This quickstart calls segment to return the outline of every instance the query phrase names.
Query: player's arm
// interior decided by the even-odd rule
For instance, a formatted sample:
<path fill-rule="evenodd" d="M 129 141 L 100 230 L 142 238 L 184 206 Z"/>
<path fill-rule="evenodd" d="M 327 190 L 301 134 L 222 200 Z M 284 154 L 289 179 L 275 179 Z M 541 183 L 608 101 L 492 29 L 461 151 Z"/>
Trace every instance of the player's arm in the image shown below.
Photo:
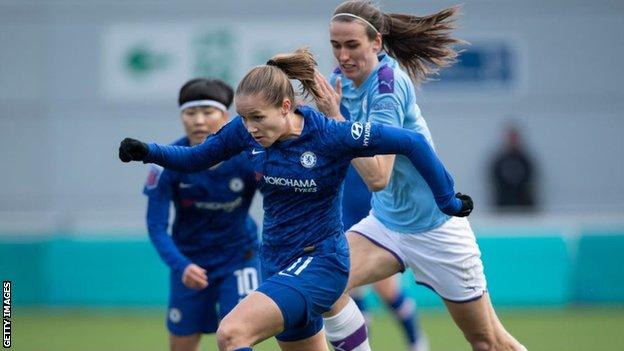
<path fill-rule="evenodd" d="M 351 163 L 354 167 L 367 186 L 369 190 L 373 192 L 383 190 L 389 183 L 393 168 L 394 165 L 395 155 L 377 155 L 373 157 L 354 158 Z"/>
<path fill-rule="evenodd" d="M 178 271 L 183 273 L 182 280 L 187 287 L 199 289 L 206 287 L 208 283 L 206 271 L 192 262 L 180 252 L 167 231 L 169 224 L 169 209 L 172 198 L 171 193 L 172 185 L 170 175 L 165 171 L 154 166 L 150 171 L 149 178 L 154 178 L 153 180 L 149 180 L 144 191 L 148 198 L 146 220 L 150 240 L 152 244 L 165 264 L 173 271 Z"/>
<path fill-rule="evenodd" d="M 244 148 L 245 139 L 248 135 L 240 119 L 240 117 L 227 124 L 217 133 L 209 137 L 201 144 L 191 147 L 151 143 L 147 144 L 135 139 L 127 138 L 122 141 L 119 148 L 119 157 L 122 162 L 138 161 L 157 164 L 169 169 L 190 173 L 206 169 L 232 157 L 241 152 Z"/>
<path fill-rule="evenodd" d="M 171 237 L 167 232 L 169 224 L 169 211 L 171 200 L 172 200 L 170 179 L 168 173 L 159 167 L 152 165 L 144 193 L 148 197 L 146 219 L 148 232 L 150 240 L 163 261 L 171 270 L 182 271 L 191 261 L 181 253 L 175 245 Z"/>
<path fill-rule="evenodd" d="M 382 190 L 388 185 L 394 164 L 395 155 L 379 155 L 369 158 L 357 158 L 352 160 L 352 164 L 370 191 L 378 191 Z M 338 121 L 346 121 L 340 110 L 341 103 L 342 89 L 340 76 L 333 74 L 329 82 L 319 71 L 315 71 L 315 80 L 320 92 L 320 97 L 315 100 L 318 109 L 325 115 Z M 390 116 L 380 116 L 382 122 L 387 119 L 397 119 L 400 117 Z M 384 111 L 388 114 L 393 113 L 398 113 L 395 111 Z"/>
<path fill-rule="evenodd" d="M 428 184 L 434 196 L 436 203 L 442 212 L 450 215 L 461 216 L 467 216 L 472 210 L 472 201 L 468 196 L 455 193 L 453 180 L 423 135 L 409 130 L 373 123 L 367 123 L 363 125 L 359 123 L 343 122 L 345 123 L 330 123 L 329 127 L 335 130 L 328 133 L 339 137 L 333 139 L 334 150 L 341 150 L 351 157 L 368 157 L 376 155 L 399 154 L 406 156 L 412 163 Z"/>
<path fill-rule="evenodd" d="M 389 183 L 393 168 L 395 159 L 395 155 L 377 155 L 373 157 L 363 158 L 357 158 L 351 161 L 353 165 L 368 187 L 372 191 L 379 191 L 384 189 Z M 403 110 L 397 96 L 393 94 L 375 95 L 369 104 L 369 120 L 376 123 L 399 126 L 402 125 L 403 117 Z"/>

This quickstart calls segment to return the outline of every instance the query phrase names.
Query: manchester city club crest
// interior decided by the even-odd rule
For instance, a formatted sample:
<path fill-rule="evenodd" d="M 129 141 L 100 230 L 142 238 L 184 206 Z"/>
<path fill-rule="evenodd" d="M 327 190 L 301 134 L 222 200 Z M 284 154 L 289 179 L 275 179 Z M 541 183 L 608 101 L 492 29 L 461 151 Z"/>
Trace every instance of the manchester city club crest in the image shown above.
<path fill-rule="evenodd" d="M 306 151 L 301 155 L 300 160 L 301 163 L 303 167 L 307 168 L 311 168 L 315 166 L 317 159 L 316 155 L 312 152 L 310 151 Z"/>
<path fill-rule="evenodd" d="M 240 192 L 244 188 L 244 184 L 241 178 L 235 177 L 237 178 L 232 178 L 229 183 L 229 187 L 231 191 L 236 192 Z"/>

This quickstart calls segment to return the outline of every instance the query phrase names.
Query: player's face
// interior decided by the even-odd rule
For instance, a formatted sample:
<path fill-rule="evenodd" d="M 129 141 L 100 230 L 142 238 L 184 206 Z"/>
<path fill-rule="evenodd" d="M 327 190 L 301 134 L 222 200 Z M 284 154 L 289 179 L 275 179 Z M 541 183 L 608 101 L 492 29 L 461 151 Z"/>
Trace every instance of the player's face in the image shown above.
<path fill-rule="evenodd" d="M 353 81 L 357 87 L 362 84 L 378 63 L 377 55 L 381 48 L 381 36 L 379 33 L 374 40 L 370 40 L 366 33 L 365 25 L 356 21 L 350 22 L 332 21 L 330 25 L 330 40 L 332 47 L 333 53 L 339 65 L 342 74 Z"/>
<path fill-rule="evenodd" d="M 236 102 L 236 110 L 241 117 L 247 130 L 258 143 L 264 147 L 269 147 L 277 140 L 281 138 L 287 131 L 287 125 L 286 120 L 289 111 L 290 103 L 287 98 L 287 106 L 276 107 L 268 104 L 263 98 L 256 95 L 237 95 L 235 100 Z"/>
<path fill-rule="evenodd" d="M 189 139 L 191 145 L 196 145 L 202 143 L 208 136 L 217 132 L 227 122 L 228 118 L 227 112 L 211 106 L 202 106 L 198 107 L 193 107 L 182 110 L 181 116 L 182 122 L 184 126 L 186 134 Z"/>

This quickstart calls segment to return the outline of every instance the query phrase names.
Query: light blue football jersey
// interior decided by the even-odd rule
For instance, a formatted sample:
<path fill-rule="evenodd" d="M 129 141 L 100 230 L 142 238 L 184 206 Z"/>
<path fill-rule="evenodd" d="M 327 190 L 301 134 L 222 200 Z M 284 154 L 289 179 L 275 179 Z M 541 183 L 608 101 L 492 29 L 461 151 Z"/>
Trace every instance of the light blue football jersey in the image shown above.
<path fill-rule="evenodd" d="M 382 123 L 422 133 L 433 148 L 431 134 L 416 102 L 415 88 L 407 73 L 400 68 L 396 60 L 384 54 L 379 56 L 380 62 L 361 86 L 356 88 L 351 80 L 341 75 L 338 67 L 330 77 L 330 83 L 335 86 L 336 78 L 340 75 L 342 82 L 342 97 L 340 109 L 343 116 L 350 121 Z M 373 193 L 371 201 L 372 211 L 375 217 L 389 229 L 402 233 L 416 233 L 428 231 L 441 225 L 451 217 L 440 211 L 429 187 L 421 175 L 405 156 L 397 156 L 388 186 L 384 190 Z M 345 184 L 344 192 L 349 192 L 349 184 Z"/>

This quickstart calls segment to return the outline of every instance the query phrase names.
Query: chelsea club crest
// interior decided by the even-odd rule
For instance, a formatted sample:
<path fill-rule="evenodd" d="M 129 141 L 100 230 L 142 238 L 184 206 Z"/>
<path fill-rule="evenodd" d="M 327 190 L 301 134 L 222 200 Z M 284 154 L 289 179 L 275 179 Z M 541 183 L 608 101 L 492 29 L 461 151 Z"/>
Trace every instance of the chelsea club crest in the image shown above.
<path fill-rule="evenodd" d="M 302 166 L 309 169 L 310 168 L 314 167 L 317 161 L 317 157 L 314 153 L 310 151 L 305 151 L 307 152 L 302 153 L 300 157 L 300 162 Z"/>
<path fill-rule="evenodd" d="M 241 178 L 235 177 L 230 180 L 229 185 L 230 190 L 234 192 L 238 192 L 242 191 L 244 187 L 244 183 Z"/>

